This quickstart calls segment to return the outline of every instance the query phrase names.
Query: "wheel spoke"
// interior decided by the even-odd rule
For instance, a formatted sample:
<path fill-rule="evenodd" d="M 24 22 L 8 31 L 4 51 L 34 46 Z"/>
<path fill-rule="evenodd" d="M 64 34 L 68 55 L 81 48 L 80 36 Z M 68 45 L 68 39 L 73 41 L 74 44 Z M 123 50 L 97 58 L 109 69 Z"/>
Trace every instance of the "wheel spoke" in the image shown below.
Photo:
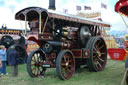
<path fill-rule="evenodd" d="M 35 75 L 37 75 L 37 67 L 35 65 Z"/>
<path fill-rule="evenodd" d="M 69 65 L 67 66 L 71 68 L 72 66 L 73 65 Z"/>
<path fill-rule="evenodd" d="M 101 58 L 99 57 L 98 57 L 99 60 L 103 62 L 105 61 Z"/>
<path fill-rule="evenodd" d="M 36 62 L 35 56 L 33 56 L 32 59 L 32 61 Z"/>
<path fill-rule="evenodd" d="M 37 62 L 39 62 L 39 58 L 38 54 L 39 54 L 38 52 L 36 58 Z"/>
<path fill-rule="evenodd" d="M 30 65 L 32 66 L 36 64 L 34 63 L 32 64 Z"/>
<path fill-rule="evenodd" d="M 95 46 L 94 47 L 93 49 L 95 50 L 96 53 L 97 50 Z"/>
<path fill-rule="evenodd" d="M 38 67 L 36 67 L 36 74 L 38 77 Z"/>
<path fill-rule="evenodd" d="M 33 57 L 36 63 L 36 61 L 37 61 L 35 57 L 36 54 L 35 53 Z"/>
<path fill-rule="evenodd" d="M 104 47 L 104 44 L 98 49 L 99 50 Z"/>
<path fill-rule="evenodd" d="M 65 63 L 61 63 L 61 66 L 66 66 L 66 64 Z"/>
<path fill-rule="evenodd" d="M 95 52 L 94 50 L 93 53 L 97 54 L 96 50 Z"/>
<path fill-rule="evenodd" d="M 39 57 L 39 62 L 41 62 L 41 58 L 42 56 Z"/>
<path fill-rule="evenodd" d="M 31 69 L 32 71 L 35 70 L 35 65 L 34 68 Z"/>
<path fill-rule="evenodd" d="M 63 73 L 62 71 L 64 77 L 66 77 L 66 73 L 65 69 L 63 69 Z"/>
<path fill-rule="evenodd" d="M 71 70 L 68 68 L 67 69 L 67 70 L 70 74 Z"/>
<path fill-rule="evenodd" d="M 98 44 L 98 46 L 100 46 L 101 40 L 100 40 Z"/>
<path fill-rule="evenodd" d="M 68 56 L 67 63 L 69 63 L 73 60 L 69 57 Z"/>
<path fill-rule="evenodd" d="M 36 62 L 36 61 L 32 59 L 31 61 Z"/>
<path fill-rule="evenodd" d="M 66 58 L 64 54 L 64 58 L 63 56 L 65 62 L 66 62 Z"/>
<path fill-rule="evenodd" d="M 40 75 L 40 71 L 39 67 L 37 67 L 38 69 L 37 74 Z"/>
<path fill-rule="evenodd" d="M 69 55 L 67 58 L 67 62 L 71 61 L 70 60 Z"/>
<path fill-rule="evenodd" d="M 97 46 L 99 45 L 95 45 L 96 51 L 99 51 Z"/>
<path fill-rule="evenodd" d="M 101 53 L 101 55 L 105 55 L 107 53 Z"/>
<path fill-rule="evenodd" d="M 33 72 L 34 76 L 35 75 L 36 69 L 36 67 L 34 67 Z"/>
<path fill-rule="evenodd" d="M 97 63 L 100 67 L 102 67 L 100 63 L 99 62 L 98 60 Z"/>
<path fill-rule="evenodd" d="M 41 72 L 40 67 L 38 67 L 39 73 Z"/>
<path fill-rule="evenodd" d="M 97 68 L 99 68 L 97 63 L 95 62 L 96 69 Z"/>

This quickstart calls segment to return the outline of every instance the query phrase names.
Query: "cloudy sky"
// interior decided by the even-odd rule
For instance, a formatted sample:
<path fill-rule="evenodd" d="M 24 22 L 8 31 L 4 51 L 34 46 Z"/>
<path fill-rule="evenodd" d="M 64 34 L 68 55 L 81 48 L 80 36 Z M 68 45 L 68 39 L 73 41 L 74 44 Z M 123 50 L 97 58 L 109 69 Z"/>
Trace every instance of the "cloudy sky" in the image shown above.
<path fill-rule="evenodd" d="M 100 17 L 104 20 L 103 21 L 110 23 L 112 25 L 111 29 L 113 30 L 117 29 L 118 30 L 128 30 L 125 25 L 119 14 L 114 11 L 114 9 L 115 3 L 119 0 L 56 0 L 56 11 L 60 11 L 63 12 L 63 9 L 68 9 L 68 13 L 71 14 L 75 14 L 77 13 L 76 9 L 76 5 L 83 6 L 89 6 L 93 9 L 91 11 L 101 12 L 102 16 Z M 20 22 L 16 20 L 15 21 L 14 15 L 15 17 L 15 13 L 24 8 L 32 6 L 36 6 L 48 9 L 49 0 L 0 0 L 0 26 L 2 26 L 2 24 L 6 24 L 8 28 L 21 29 L 22 27 Z M 103 3 L 107 5 L 107 9 L 101 8 L 101 3 Z M 124 17 L 127 22 L 128 20 L 128 19 Z"/>

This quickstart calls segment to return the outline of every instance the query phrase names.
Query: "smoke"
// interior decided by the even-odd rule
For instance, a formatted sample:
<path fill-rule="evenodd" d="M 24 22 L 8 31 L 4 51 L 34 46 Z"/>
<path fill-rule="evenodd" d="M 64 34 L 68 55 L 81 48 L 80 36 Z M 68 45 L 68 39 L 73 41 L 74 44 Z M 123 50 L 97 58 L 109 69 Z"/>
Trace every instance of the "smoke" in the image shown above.
<path fill-rule="evenodd" d="M 0 1 L 0 7 L 5 6 L 5 1 Z"/>

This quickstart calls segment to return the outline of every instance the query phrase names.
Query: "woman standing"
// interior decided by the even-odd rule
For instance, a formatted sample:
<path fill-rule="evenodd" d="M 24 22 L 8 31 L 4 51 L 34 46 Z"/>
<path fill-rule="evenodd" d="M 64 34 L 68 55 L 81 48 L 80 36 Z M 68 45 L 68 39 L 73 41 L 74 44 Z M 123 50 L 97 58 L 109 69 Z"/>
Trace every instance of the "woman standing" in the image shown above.
<path fill-rule="evenodd" d="M 1 71 L 1 75 L 5 75 L 6 74 L 7 76 L 8 73 L 6 71 L 6 60 L 7 62 L 6 50 L 5 46 L 1 45 L 0 46 L 0 59 L 2 63 Z"/>

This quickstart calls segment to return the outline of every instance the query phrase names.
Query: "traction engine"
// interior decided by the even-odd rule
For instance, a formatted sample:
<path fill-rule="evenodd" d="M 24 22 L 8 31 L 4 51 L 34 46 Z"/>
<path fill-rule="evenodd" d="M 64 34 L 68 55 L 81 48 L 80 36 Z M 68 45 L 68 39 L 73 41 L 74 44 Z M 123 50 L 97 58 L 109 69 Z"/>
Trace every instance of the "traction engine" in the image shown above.
<path fill-rule="evenodd" d="M 61 80 L 66 80 L 70 78 L 71 78 L 75 71 L 75 69 L 80 68 L 81 65 L 87 65 L 89 70 L 92 71 L 98 72 L 104 70 L 107 60 L 107 48 L 104 40 L 101 36 L 104 27 L 110 27 L 110 25 L 104 22 L 89 19 L 72 15 L 56 12 L 51 10 L 47 10 L 43 8 L 37 7 L 28 7 L 16 13 L 15 18 L 15 19 L 25 21 L 25 30 L 29 29 L 30 31 L 29 32 L 25 31 L 28 40 L 31 40 L 35 42 L 39 45 L 39 49 L 35 50 L 29 54 L 27 62 L 27 70 L 30 76 L 32 77 L 36 77 L 44 75 L 48 67 L 49 68 L 56 68 L 56 71 Z"/>

